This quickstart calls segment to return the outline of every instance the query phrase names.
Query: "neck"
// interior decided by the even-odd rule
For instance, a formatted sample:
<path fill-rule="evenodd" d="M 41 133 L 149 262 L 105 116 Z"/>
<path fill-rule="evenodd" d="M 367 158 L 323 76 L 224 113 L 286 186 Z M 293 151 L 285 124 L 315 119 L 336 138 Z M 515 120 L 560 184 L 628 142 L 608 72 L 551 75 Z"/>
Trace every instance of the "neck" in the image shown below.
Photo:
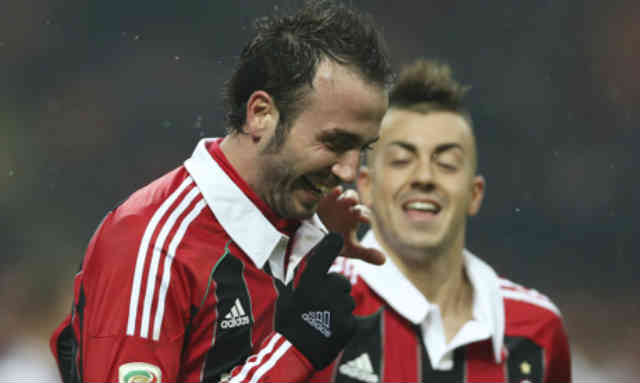
<path fill-rule="evenodd" d="M 421 250 L 422 254 L 414 254 L 410 257 L 404 256 L 383 244 L 387 254 L 409 280 L 425 297 L 430 303 L 438 305 L 444 322 L 446 340 L 450 341 L 464 324 L 472 319 L 473 305 L 473 289 L 465 271 L 463 251 L 463 241 L 459 240 L 450 248 L 443 251 L 442 249 L 437 250 L 433 249 Z"/>
<path fill-rule="evenodd" d="M 253 190 L 257 191 L 258 181 L 259 176 L 258 171 L 258 166 L 256 168 L 257 148 L 252 140 L 250 135 L 239 133 L 231 133 L 224 138 L 220 143 L 220 148 L 229 162 L 238 174 Z"/>

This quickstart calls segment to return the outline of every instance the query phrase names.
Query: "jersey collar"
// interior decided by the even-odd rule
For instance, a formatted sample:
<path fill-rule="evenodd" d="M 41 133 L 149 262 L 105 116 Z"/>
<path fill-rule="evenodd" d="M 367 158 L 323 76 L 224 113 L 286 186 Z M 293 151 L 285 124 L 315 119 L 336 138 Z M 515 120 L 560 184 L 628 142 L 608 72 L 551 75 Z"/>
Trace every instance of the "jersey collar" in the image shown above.
<path fill-rule="evenodd" d="M 207 150 L 206 145 L 218 138 L 207 138 L 201 140 L 197 145 L 192 156 L 183 163 L 187 170 L 193 178 L 213 214 L 230 237 L 247 255 L 257 267 L 263 268 L 266 262 L 270 261 L 271 271 L 274 276 L 286 282 L 291 279 L 295 267 L 303 257 L 327 232 L 317 215 L 302 222 L 295 234 L 288 266 L 288 270 L 284 271 L 284 259 L 288 246 L 290 238 L 276 229 L 276 228 L 242 190 L 226 173 Z"/>
<path fill-rule="evenodd" d="M 412 323 L 422 327 L 427 349 L 431 358 L 432 365 L 436 368 L 447 350 L 477 341 L 491 338 L 496 363 L 500 363 L 502 359 L 502 349 L 505 322 L 504 315 L 504 306 L 499 288 L 499 279 L 494 270 L 486 263 L 466 249 L 463 252 L 465 268 L 474 292 L 473 307 L 473 320 L 467 323 L 452 340 L 447 348 L 445 344 L 442 323 L 437 323 L 441 318 L 438 306 L 428 301 L 419 291 L 400 271 L 391 259 L 387 258 L 387 262 L 381 266 L 376 266 L 360 261 L 354 261 L 354 266 L 359 276 L 396 311 Z M 385 252 L 375 238 L 373 232 L 369 231 L 362 240 L 363 245 Z"/>

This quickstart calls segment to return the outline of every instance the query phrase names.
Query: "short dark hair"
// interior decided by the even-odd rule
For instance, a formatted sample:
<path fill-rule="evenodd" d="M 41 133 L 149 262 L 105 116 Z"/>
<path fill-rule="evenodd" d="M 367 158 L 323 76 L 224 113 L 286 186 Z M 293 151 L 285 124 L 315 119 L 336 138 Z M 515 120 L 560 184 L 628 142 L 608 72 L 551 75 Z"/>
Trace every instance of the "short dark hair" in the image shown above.
<path fill-rule="evenodd" d="M 385 87 L 391 83 L 392 73 L 385 45 L 370 16 L 344 5 L 329 1 L 310 1 L 292 15 L 276 15 L 256 20 L 256 36 L 244 47 L 232 76 L 225 86 L 225 100 L 229 132 L 239 132 L 246 121 L 246 104 L 251 94 L 257 90 L 264 90 L 273 98 L 280 115 L 280 124 L 285 127 L 296 118 L 304 103 L 305 96 L 309 92 L 319 64 L 323 59 L 329 59 L 356 71 L 367 82 Z"/>
<path fill-rule="evenodd" d="M 471 123 L 471 116 L 463 101 L 463 99 L 470 87 L 462 85 L 453 78 L 451 67 L 446 63 L 436 60 L 419 59 L 402 69 L 390 92 L 389 99 L 389 107 L 412 110 L 417 112 L 428 113 L 432 111 L 448 111 L 459 114 Z"/>

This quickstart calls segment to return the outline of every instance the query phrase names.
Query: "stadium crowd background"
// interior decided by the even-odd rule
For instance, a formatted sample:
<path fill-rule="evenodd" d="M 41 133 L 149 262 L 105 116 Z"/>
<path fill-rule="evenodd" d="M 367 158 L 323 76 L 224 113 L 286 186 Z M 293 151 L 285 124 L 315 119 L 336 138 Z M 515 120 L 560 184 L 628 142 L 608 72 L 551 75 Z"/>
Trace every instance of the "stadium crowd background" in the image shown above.
<path fill-rule="evenodd" d="M 635 274 L 640 265 L 634 220 L 640 213 L 635 193 L 640 187 L 633 159 L 639 138 L 640 110 L 640 3 L 633 0 L 606 1 L 497 0 L 489 2 L 449 1 L 400 2 L 352 0 L 354 5 L 371 13 L 382 28 L 396 68 L 418 57 L 440 58 L 452 64 L 458 78 L 473 87 L 468 96 L 478 136 L 481 170 L 488 182 L 487 197 L 479 216 L 470 221 L 469 247 L 510 279 L 536 288 L 551 297 L 563 312 L 572 346 L 575 381 L 629 381 L 640 376 L 640 283 Z M 254 18 L 273 12 L 283 12 L 298 1 L 157 1 L 5 0 L 0 3 L 0 303 L 0 382 L 10 376 L 46 378 L 52 360 L 46 343 L 51 332 L 69 308 L 72 279 L 89 237 L 105 213 L 130 193 L 185 160 L 201 137 L 224 134 L 221 89 L 242 43 L 250 37 Z"/>

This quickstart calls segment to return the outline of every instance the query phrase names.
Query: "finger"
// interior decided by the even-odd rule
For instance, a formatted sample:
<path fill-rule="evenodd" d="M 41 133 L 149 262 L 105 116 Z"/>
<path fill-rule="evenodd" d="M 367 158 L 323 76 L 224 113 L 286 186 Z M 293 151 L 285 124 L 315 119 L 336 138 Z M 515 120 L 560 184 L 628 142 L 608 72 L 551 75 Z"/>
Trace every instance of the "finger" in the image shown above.
<path fill-rule="evenodd" d="M 386 262 L 386 258 L 383 253 L 376 249 L 364 247 L 360 245 L 353 245 L 342 251 L 341 255 L 347 258 L 358 259 L 362 260 L 368 263 L 376 265 L 381 265 Z"/>
<path fill-rule="evenodd" d="M 339 199 L 343 192 L 343 188 L 340 184 L 329 191 L 323 198 L 325 200 L 335 200 Z"/>
<path fill-rule="evenodd" d="M 351 207 L 350 206 L 350 211 L 352 211 L 357 214 L 357 220 L 361 223 L 371 223 L 372 214 L 370 209 L 366 206 L 361 204 L 358 204 Z"/>
<path fill-rule="evenodd" d="M 331 286 L 332 290 L 337 293 L 346 293 L 348 294 L 351 290 L 351 284 L 347 278 L 343 275 L 335 272 L 327 273 L 326 284 Z"/>
<path fill-rule="evenodd" d="M 335 259 L 341 252 L 343 245 L 343 240 L 341 236 L 335 233 L 328 233 L 311 251 L 310 258 L 302 275 L 300 281 L 300 286 L 309 285 L 312 287 L 318 287 L 316 284 L 322 281 Z"/>
<path fill-rule="evenodd" d="M 338 200 L 348 200 L 356 202 L 354 203 L 359 203 L 359 197 L 358 193 L 354 190 L 352 189 L 348 189 L 339 195 Z"/>

